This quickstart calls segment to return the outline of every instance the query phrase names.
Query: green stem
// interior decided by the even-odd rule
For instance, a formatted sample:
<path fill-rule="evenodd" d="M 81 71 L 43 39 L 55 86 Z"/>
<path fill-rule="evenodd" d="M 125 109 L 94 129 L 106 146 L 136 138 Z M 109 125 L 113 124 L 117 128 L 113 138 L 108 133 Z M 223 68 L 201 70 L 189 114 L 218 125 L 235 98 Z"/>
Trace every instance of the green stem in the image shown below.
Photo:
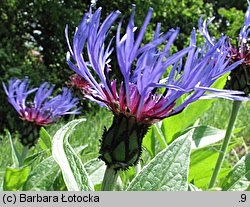
<path fill-rule="evenodd" d="M 118 172 L 113 169 L 115 168 L 111 167 L 107 167 L 105 173 L 102 185 L 102 189 L 100 190 L 105 191 L 112 191 L 115 185 L 116 181 L 118 177 Z"/>
<path fill-rule="evenodd" d="M 219 156 L 218 156 L 216 164 L 210 181 L 208 188 L 213 188 L 214 186 L 219 173 L 224 159 L 230 142 L 231 136 L 235 123 L 240 107 L 241 103 L 241 101 L 235 101 L 234 100 L 233 105 L 230 118 L 226 132 L 221 148 L 219 152 L 220 152 Z"/>
<path fill-rule="evenodd" d="M 29 147 L 28 146 L 24 146 L 23 149 L 21 156 L 19 165 L 22 166 L 28 153 Z"/>

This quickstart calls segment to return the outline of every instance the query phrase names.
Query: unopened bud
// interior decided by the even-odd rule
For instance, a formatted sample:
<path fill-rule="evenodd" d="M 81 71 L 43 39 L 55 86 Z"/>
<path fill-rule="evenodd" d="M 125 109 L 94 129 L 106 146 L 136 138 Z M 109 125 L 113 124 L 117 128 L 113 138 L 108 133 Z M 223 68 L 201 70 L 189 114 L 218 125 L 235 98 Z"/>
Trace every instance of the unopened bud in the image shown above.
<path fill-rule="evenodd" d="M 142 140 L 148 129 L 150 125 L 147 125 L 142 123 L 138 123 L 136 117 L 132 116 L 128 117 L 122 114 L 120 114 L 115 116 L 112 125 L 109 129 L 104 131 L 102 139 L 101 147 L 100 152 L 100 158 L 105 162 L 107 166 L 113 166 L 117 170 L 122 169 L 126 169 L 130 166 L 136 165 L 140 158 L 141 153 L 142 149 Z"/>

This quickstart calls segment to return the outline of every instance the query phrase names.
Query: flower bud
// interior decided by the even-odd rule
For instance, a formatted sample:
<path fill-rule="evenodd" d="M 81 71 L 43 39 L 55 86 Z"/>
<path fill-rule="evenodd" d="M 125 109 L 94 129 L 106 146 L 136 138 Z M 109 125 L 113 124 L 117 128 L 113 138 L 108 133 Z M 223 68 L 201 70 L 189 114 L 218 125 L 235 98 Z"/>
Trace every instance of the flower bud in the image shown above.
<path fill-rule="evenodd" d="M 106 127 L 102 137 L 100 153 L 100 159 L 104 161 L 107 166 L 113 166 L 117 170 L 122 169 L 126 169 L 130 166 L 136 165 L 139 160 L 141 154 L 142 146 L 142 140 L 148 129 L 150 125 L 147 125 L 143 123 L 138 123 L 136 117 L 132 116 L 128 117 L 122 114 L 118 114 L 120 115 L 115 115 L 113 122 L 111 126 L 107 131 Z"/>
<path fill-rule="evenodd" d="M 250 65 L 246 64 L 240 64 L 235 70 L 231 71 L 231 73 L 228 80 L 227 81 L 225 88 L 226 89 L 243 91 L 247 97 L 250 93 Z"/>

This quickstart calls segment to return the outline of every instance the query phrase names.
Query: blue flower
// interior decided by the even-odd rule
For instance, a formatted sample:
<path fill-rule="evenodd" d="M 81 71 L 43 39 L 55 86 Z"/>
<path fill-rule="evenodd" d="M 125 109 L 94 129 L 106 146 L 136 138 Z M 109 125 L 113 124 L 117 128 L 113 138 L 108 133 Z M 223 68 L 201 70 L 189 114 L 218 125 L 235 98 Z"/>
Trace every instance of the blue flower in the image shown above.
<path fill-rule="evenodd" d="M 244 59 L 243 64 L 250 64 L 249 46 L 248 43 L 248 35 L 250 30 L 248 28 L 250 24 L 250 15 L 249 17 L 250 9 L 250 4 L 247 11 L 245 14 L 245 20 L 238 36 L 236 39 L 236 44 L 231 44 L 231 39 L 227 40 L 229 41 L 229 44 L 226 46 L 230 47 L 229 53 L 230 52 L 231 61 L 238 61 Z M 209 44 L 213 46 L 215 41 L 217 41 L 215 39 L 211 37 L 208 31 L 208 26 L 212 21 L 215 18 L 211 18 L 208 22 L 202 20 L 202 18 L 200 18 L 199 23 L 199 30 L 202 35 L 206 38 Z"/>
<path fill-rule="evenodd" d="M 189 104 L 201 98 L 210 98 L 219 97 L 231 99 L 244 99 L 235 95 L 241 92 L 213 89 L 210 87 L 217 79 L 240 64 L 241 61 L 235 63 L 228 66 L 230 59 L 225 58 L 228 54 L 228 48 L 224 46 L 229 44 L 227 38 L 223 36 L 219 41 L 212 45 L 210 43 L 211 39 L 207 39 L 203 46 L 197 48 L 196 43 L 196 31 L 193 29 L 189 46 L 181 51 L 171 54 L 171 47 L 179 32 L 179 28 L 173 29 L 164 34 L 160 32 L 160 24 L 157 24 L 156 29 L 151 42 L 142 45 L 143 36 L 145 36 L 146 30 L 152 16 L 153 9 L 150 8 L 142 26 L 136 35 L 137 28 L 134 24 L 135 7 L 134 7 L 124 35 L 121 35 L 122 21 L 118 24 L 115 45 L 115 49 L 120 71 L 123 76 L 123 82 L 117 84 L 117 80 L 110 80 L 109 75 L 112 63 L 110 58 L 113 48 L 111 49 L 112 39 L 107 45 L 105 41 L 113 24 L 121 12 L 117 11 L 112 13 L 100 24 L 101 8 L 97 9 L 93 14 L 91 10 L 84 17 L 81 23 L 75 32 L 71 48 L 68 33 L 68 26 L 66 26 L 65 32 L 69 50 L 67 57 L 67 62 L 69 67 L 89 83 L 88 88 L 89 92 L 84 94 L 89 99 L 107 107 L 116 115 L 122 114 L 128 117 L 135 117 L 138 123 L 142 123 L 150 125 L 166 117 L 168 117 L 180 112 Z M 188 96 L 182 104 L 177 105 L 175 101 L 186 94 Z M 163 50 L 158 49 L 161 44 L 165 45 Z M 186 62 L 183 64 L 182 58 L 186 55 Z M 163 78 L 167 70 L 168 77 Z"/>
<path fill-rule="evenodd" d="M 250 3 L 248 7 L 248 8 L 245 14 L 245 20 L 239 34 L 238 40 L 240 44 L 240 46 L 233 49 L 235 50 L 234 57 L 236 54 L 241 58 L 245 58 L 244 64 L 250 64 L 250 56 L 249 51 L 248 36 L 250 31 L 249 27 L 250 23 Z M 238 57 L 237 59 L 239 59 Z"/>
<path fill-rule="evenodd" d="M 51 88 L 49 83 L 45 82 L 41 84 L 39 88 L 29 88 L 28 78 L 26 77 L 23 81 L 18 79 L 10 79 L 9 84 L 8 90 L 4 82 L 3 84 L 4 90 L 8 97 L 8 100 L 19 114 L 21 119 L 30 122 L 34 122 L 36 125 L 43 126 L 54 123 L 63 115 L 68 114 L 75 114 L 79 113 L 77 109 L 70 111 L 71 109 L 76 107 L 78 100 L 77 98 L 73 98 L 71 93 L 69 89 L 65 88 L 62 89 L 62 94 L 56 96 L 52 98 L 51 97 L 54 87 L 53 85 Z M 36 91 L 33 102 L 27 100 L 28 96 Z"/>
<path fill-rule="evenodd" d="M 235 44 L 232 44 L 232 38 L 228 38 L 228 44 L 225 44 L 226 49 L 227 47 L 228 52 L 227 56 L 224 58 L 228 59 L 229 65 L 238 62 L 240 63 L 236 69 L 231 72 L 229 77 L 225 86 L 226 89 L 238 90 L 244 92 L 246 96 L 250 93 L 250 72 L 249 68 L 250 64 L 250 56 L 249 41 L 248 36 L 250 31 L 249 27 L 250 23 L 250 3 L 245 14 L 245 20 L 238 36 L 235 40 Z M 212 22 L 213 18 L 208 21 L 208 23 L 207 23 L 200 18 L 199 25 L 199 30 L 201 34 L 205 37 L 207 41 L 210 45 L 212 48 L 215 44 L 215 39 L 210 37 L 210 35 L 208 31 L 208 25 Z"/>

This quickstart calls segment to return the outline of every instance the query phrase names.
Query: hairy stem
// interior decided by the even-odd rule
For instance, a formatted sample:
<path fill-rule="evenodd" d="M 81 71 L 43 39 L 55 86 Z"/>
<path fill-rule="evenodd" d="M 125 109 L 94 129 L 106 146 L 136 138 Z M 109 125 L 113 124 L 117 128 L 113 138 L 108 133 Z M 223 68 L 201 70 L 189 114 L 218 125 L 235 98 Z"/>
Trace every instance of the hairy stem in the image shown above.
<path fill-rule="evenodd" d="M 105 191 L 112 191 L 116 183 L 118 176 L 118 172 L 112 167 L 107 167 L 105 173 L 102 185 L 102 189 L 100 190 Z"/>

